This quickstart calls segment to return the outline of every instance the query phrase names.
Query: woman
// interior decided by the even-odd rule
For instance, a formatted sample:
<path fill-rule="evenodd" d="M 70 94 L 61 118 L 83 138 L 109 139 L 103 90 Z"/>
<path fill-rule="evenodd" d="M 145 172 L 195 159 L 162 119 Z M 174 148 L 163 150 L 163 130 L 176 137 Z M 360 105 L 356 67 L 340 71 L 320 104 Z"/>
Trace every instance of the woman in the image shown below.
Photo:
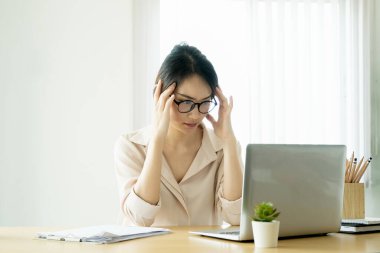
<path fill-rule="evenodd" d="M 159 71 L 154 92 L 155 112 L 152 126 L 121 136 L 116 144 L 115 153 L 115 164 L 121 199 L 121 206 L 123 213 L 125 225 L 152 226 L 215 225 L 221 225 L 223 220 L 233 225 L 239 224 L 240 218 L 242 179 L 242 165 L 239 147 L 231 125 L 231 112 L 233 105 L 232 96 L 228 102 L 218 85 L 217 75 L 212 65 L 204 55 L 196 48 L 185 44 L 181 44 L 174 47 L 170 54 L 165 59 Z M 216 105 L 215 95 L 220 102 L 217 121 L 209 113 Z M 213 129 L 207 129 L 202 122 L 205 117 L 211 122 Z"/>

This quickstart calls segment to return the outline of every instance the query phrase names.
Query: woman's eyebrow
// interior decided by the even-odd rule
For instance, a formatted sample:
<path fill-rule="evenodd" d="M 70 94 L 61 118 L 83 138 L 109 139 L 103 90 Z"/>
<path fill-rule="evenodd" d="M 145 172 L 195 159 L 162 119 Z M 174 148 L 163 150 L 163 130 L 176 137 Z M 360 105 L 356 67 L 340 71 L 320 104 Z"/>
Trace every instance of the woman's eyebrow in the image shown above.
<path fill-rule="evenodd" d="M 177 94 L 182 96 L 188 99 L 195 100 L 197 99 L 190 96 L 184 94 L 178 93 Z M 210 95 L 204 98 L 199 100 L 203 100 L 207 99 L 211 97 L 211 95 Z"/>

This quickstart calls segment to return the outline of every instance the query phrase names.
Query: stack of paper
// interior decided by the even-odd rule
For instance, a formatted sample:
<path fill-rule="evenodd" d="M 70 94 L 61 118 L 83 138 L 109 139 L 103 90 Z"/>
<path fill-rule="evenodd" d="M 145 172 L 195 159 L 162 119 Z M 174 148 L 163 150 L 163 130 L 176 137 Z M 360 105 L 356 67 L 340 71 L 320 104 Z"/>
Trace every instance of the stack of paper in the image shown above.
<path fill-rule="evenodd" d="M 376 231 L 380 231 L 380 218 L 367 218 L 363 219 L 343 219 L 341 223 L 341 227 L 340 232 L 355 233 L 371 232 Z"/>
<path fill-rule="evenodd" d="M 48 239 L 64 241 L 89 242 L 104 244 L 105 243 L 111 243 L 134 239 L 138 238 L 170 233 L 169 229 L 146 227 L 120 226 L 112 225 L 104 225 L 102 226 L 97 226 L 74 229 L 54 232 L 42 232 L 37 234 L 38 237 L 44 239 Z"/>

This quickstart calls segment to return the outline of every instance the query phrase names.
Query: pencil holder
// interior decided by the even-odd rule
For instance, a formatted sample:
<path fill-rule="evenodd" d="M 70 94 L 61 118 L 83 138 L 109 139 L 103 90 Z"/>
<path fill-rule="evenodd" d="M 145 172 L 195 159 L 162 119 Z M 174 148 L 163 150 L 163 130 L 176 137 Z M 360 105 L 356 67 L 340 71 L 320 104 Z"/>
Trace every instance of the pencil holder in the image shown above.
<path fill-rule="evenodd" d="M 345 183 L 344 188 L 343 212 L 342 217 L 344 219 L 361 219 L 365 218 L 365 211 L 364 188 L 364 183 Z"/>

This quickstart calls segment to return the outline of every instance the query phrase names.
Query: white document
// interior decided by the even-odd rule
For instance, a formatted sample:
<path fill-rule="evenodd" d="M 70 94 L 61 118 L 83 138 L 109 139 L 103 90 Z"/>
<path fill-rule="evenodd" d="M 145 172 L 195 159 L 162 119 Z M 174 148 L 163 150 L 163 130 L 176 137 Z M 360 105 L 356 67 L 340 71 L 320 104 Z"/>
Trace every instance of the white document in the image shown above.
<path fill-rule="evenodd" d="M 96 226 L 52 232 L 41 232 L 37 234 L 38 238 L 44 239 L 48 239 L 64 241 L 89 242 L 105 244 L 103 243 L 111 243 L 134 239 L 137 238 L 145 237 L 169 233 L 171 232 L 169 229 L 148 227 L 106 225 L 102 226 Z"/>
<path fill-rule="evenodd" d="M 341 232 L 358 233 L 365 232 L 369 232 L 380 231 L 380 225 L 366 225 L 364 226 L 341 226 L 340 231 Z"/>
<path fill-rule="evenodd" d="M 351 224 L 356 225 L 354 224 L 361 225 L 371 225 L 380 224 L 380 218 L 367 217 L 364 219 L 342 219 L 341 223 L 344 224 Z"/>
<path fill-rule="evenodd" d="M 368 217 L 364 219 L 343 219 L 341 223 L 340 233 L 341 232 L 356 233 L 369 232 L 376 231 L 380 231 L 380 218 L 370 218 Z"/>

